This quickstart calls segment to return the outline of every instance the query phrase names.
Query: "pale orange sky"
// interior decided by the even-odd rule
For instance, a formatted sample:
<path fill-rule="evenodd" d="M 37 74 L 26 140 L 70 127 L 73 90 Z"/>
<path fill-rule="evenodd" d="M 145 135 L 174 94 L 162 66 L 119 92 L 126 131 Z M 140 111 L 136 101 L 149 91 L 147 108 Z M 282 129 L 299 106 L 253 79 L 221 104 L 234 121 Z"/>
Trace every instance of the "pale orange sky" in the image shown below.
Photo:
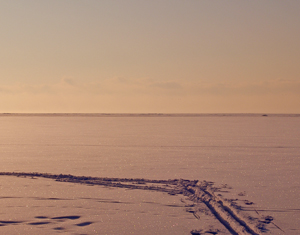
<path fill-rule="evenodd" d="M 0 112 L 51 112 L 142 113 L 160 112 L 164 113 L 300 113 L 300 1 L 296 0 L 232 1 L 194 1 L 164 0 L 160 1 L 126 0 L 105 1 L 91 0 L 80 1 L 76 0 L 26 0 L 0 1 L 0 26 L 1 32 L 0 43 L 1 47 L 0 62 Z"/>

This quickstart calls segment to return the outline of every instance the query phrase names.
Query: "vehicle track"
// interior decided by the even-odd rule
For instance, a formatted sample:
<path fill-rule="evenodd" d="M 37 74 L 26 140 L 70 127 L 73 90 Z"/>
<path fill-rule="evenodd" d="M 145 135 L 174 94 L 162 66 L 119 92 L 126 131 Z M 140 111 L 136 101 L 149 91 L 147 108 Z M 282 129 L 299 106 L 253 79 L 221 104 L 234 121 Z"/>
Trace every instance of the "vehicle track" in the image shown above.
<path fill-rule="evenodd" d="M 155 180 L 143 179 L 121 178 L 92 177 L 88 176 L 79 176 L 59 174 L 37 173 L 15 172 L 0 172 L 0 176 L 11 176 L 36 178 L 37 177 L 53 179 L 62 182 L 67 182 L 91 185 L 101 185 L 107 187 L 113 187 L 146 190 L 150 190 L 169 193 L 171 195 L 175 195 L 182 194 L 188 197 L 189 200 L 198 203 L 204 203 L 212 213 L 226 228 L 231 234 L 238 235 L 261 235 L 263 230 L 265 232 L 265 224 L 257 219 L 247 216 L 234 206 L 231 201 L 227 200 L 222 197 L 215 194 L 218 189 L 213 187 L 213 183 L 204 181 L 176 179 L 168 180 Z"/>

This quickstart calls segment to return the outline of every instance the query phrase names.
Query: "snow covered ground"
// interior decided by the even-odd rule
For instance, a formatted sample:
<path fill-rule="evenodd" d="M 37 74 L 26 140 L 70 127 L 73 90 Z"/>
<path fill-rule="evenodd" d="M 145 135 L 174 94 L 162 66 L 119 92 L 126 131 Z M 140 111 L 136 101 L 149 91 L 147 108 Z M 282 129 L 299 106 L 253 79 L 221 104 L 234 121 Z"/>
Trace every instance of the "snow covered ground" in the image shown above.
<path fill-rule="evenodd" d="M 152 180 L 185 179 L 213 182 L 213 187 L 218 189 L 215 195 L 221 194 L 223 198 L 232 200 L 243 215 L 249 215 L 266 223 L 266 233 L 279 234 L 300 234 L 300 179 L 299 175 L 300 163 L 300 116 L 296 115 L 172 115 L 80 115 L 0 115 L 0 144 L 1 172 L 34 172 L 83 176 L 118 178 L 142 178 Z M 206 205 L 199 198 L 199 204 L 184 194 L 171 195 L 166 192 L 100 185 L 57 181 L 48 178 L 1 175 L 0 180 L 0 232 L 7 234 L 44 234 L 62 233 L 79 234 L 191 234 L 192 230 L 201 234 L 209 233 L 230 234 Z M 264 219 L 273 217 L 271 221 Z"/>

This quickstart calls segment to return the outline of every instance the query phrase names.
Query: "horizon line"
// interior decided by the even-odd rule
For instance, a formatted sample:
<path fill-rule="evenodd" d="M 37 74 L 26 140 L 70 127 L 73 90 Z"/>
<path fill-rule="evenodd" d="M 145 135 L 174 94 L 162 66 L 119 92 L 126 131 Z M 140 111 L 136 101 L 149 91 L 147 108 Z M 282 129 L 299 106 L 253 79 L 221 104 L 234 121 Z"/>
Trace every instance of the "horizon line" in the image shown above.
<path fill-rule="evenodd" d="M 86 113 L 82 112 L 74 113 L 52 112 L 51 112 L 23 113 L 8 113 L 4 112 L 6 113 L 0 113 L 0 116 L 79 116 L 102 117 L 155 117 L 189 117 L 212 116 L 219 116 L 217 117 L 224 116 L 283 116 L 296 117 L 300 117 L 300 113 L 158 113 L 154 112 L 144 113 Z"/>

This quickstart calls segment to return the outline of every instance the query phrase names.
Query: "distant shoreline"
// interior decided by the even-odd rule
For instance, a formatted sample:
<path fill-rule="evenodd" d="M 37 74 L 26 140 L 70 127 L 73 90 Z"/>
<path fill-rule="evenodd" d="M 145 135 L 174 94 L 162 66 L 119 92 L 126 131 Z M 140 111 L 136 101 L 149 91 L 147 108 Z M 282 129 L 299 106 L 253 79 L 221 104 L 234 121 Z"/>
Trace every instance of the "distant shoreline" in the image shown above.
<path fill-rule="evenodd" d="M 0 117 L 11 116 L 27 116 L 32 117 L 30 116 L 49 117 L 300 117 L 300 114 L 291 114 L 261 113 L 0 113 Z"/>

